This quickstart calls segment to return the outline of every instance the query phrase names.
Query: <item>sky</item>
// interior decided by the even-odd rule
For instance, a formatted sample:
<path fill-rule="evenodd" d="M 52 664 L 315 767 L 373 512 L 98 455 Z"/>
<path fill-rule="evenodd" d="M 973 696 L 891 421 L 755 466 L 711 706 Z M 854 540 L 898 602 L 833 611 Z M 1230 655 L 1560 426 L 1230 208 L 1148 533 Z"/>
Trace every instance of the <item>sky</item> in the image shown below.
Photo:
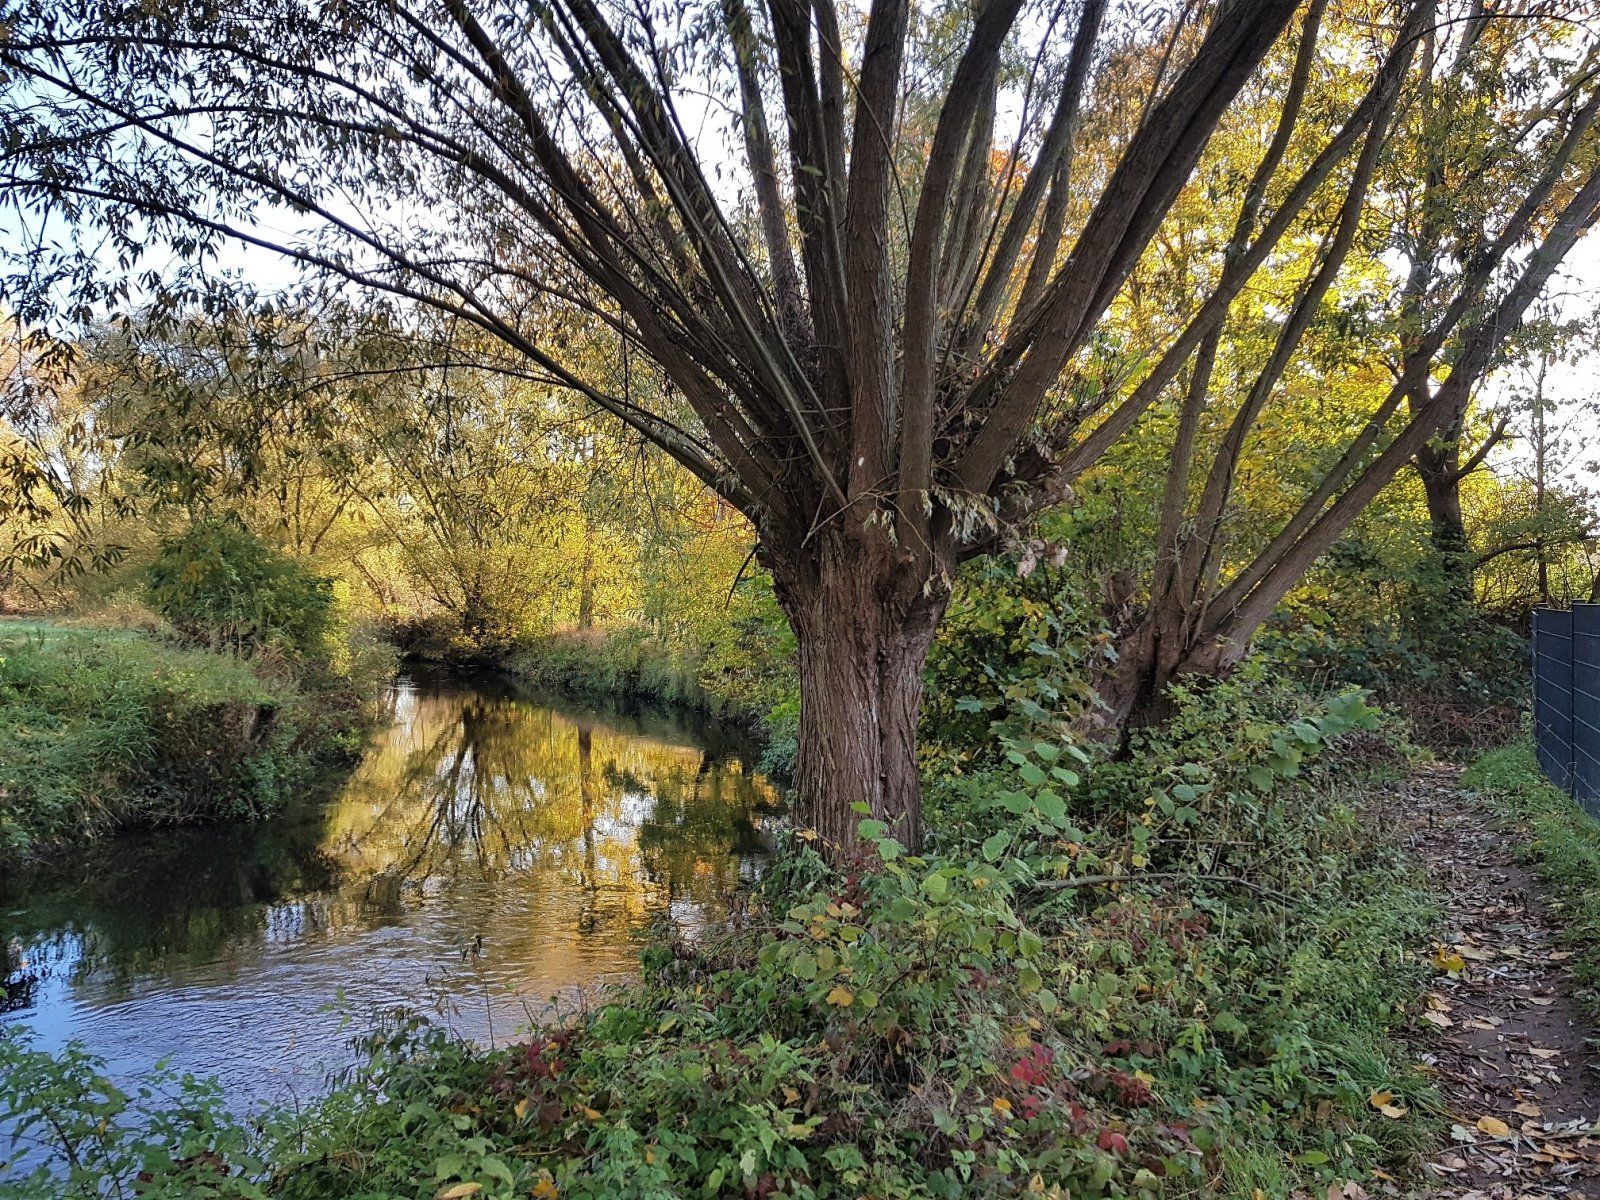
<path fill-rule="evenodd" d="M 1552 427 L 1563 426 L 1588 443 L 1587 451 L 1576 458 L 1562 474 L 1575 484 L 1600 494 L 1600 417 L 1580 411 L 1580 407 L 1600 397 L 1600 349 L 1592 344 L 1588 351 L 1552 365 L 1545 379 L 1545 395 L 1557 408 L 1549 420 Z M 1590 230 L 1569 255 L 1562 272 L 1547 291 L 1563 318 L 1595 322 L 1600 305 L 1600 228 Z M 1486 381 L 1478 399 L 1490 406 L 1503 402 L 1512 392 L 1529 390 L 1532 380 L 1528 366 L 1502 371 Z M 1526 447 L 1512 441 L 1490 456 L 1494 466 L 1513 469 L 1526 466 Z"/>

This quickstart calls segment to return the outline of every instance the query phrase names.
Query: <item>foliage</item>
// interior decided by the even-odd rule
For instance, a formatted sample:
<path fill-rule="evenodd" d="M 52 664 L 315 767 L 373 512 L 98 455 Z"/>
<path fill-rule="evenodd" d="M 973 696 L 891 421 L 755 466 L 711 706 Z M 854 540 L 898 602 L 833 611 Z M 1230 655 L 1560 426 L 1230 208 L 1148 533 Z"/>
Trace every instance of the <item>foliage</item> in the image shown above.
<path fill-rule="evenodd" d="M 1311 686 L 1352 686 L 1367 689 L 1411 718 L 1416 738 L 1431 746 L 1456 751 L 1510 736 L 1529 695 L 1526 635 L 1461 596 L 1458 588 L 1431 554 L 1399 566 L 1372 552 L 1372 546 L 1357 541 L 1345 546 L 1270 622 L 1261 639 L 1261 655 Z"/>
<path fill-rule="evenodd" d="M 1577 954 L 1569 965 L 1581 987 L 1579 998 L 1590 1015 L 1600 1019 L 1600 825 L 1543 775 L 1530 744 L 1523 742 L 1481 755 L 1462 776 L 1462 786 L 1483 793 L 1502 813 L 1509 836 L 1518 838 L 1519 853 L 1534 866 L 1548 890 L 1551 905 L 1565 926 L 1563 939 Z"/>
<path fill-rule="evenodd" d="M 272 646 L 304 661 L 325 657 L 334 616 L 331 584 L 260 540 L 235 520 L 218 518 L 194 523 L 180 533 L 164 539 L 148 573 L 151 603 L 179 634 L 196 644 L 237 652 L 255 652 Z"/>
<path fill-rule="evenodd" d="M 44 1144 L 60 1155 L 57 1164 L 24 1154 L 21 1162 L 0 1173 L 0 1200 L 43 1195 L 75 1200 L 140 1196 L 146 1200 L 176 1200 L 221 1195 L 257 1198 L 264 1193 L 248 1186 L 236 1188 L 223 1178 L 224 1164 L 260 1175 L 266 1166 L 259 1156 L 260 1137 L 226 1113 L 221 1085 L 161 1068 L 128 1090 L 111 1079 L 104 1064 L 72 1044 L 57 1056 L 33 1048 L 27 1031 L 12 1026 L 0 1030 L 0 1111 L 7 1114 L 11 1135 L 24 1151 Z"/>
<path fill-rule="evenodd" d="M 321 695 L 303 690 L 286 678 L 259 672 L 239 658 L 199 649 L 182 649 L 135 631 L 0 624 L 0 858 L 41 850 L 55 844 L 94 840 L 125 826 L 255 817 L 277 808 L 319 759 L 351 748 L 360 706 L 338 688 Z"/>
<path fill-rule="evenodd" d="M 1111 639 L 1090 596 L 1092 581 L 1062 567 L 991 558 L 967 565 L 958 581 L 948 613 L 930 653 L 922 713 L 923 759 L 931 773 L 983 766 L 1000 752 L 1001 742 L 994 734 L 1019 721 L 1029 726 L 1078 720 L 1095 708 L 1094 680 L 1111 659 Z"/>

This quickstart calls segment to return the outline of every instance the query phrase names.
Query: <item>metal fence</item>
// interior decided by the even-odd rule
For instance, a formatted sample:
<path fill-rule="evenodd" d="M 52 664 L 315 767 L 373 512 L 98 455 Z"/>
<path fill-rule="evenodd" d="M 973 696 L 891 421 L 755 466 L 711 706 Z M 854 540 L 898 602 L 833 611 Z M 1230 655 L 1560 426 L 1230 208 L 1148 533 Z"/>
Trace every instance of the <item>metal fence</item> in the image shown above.
<path fill-rule="evenodd" d="M 1593 815 L 1600 817 L 1600 604 L 1575 603 L 1569 610 L 1535 609 L 1532 623 L 1533 713 L 1537 756 L 1545 774 Z"/>

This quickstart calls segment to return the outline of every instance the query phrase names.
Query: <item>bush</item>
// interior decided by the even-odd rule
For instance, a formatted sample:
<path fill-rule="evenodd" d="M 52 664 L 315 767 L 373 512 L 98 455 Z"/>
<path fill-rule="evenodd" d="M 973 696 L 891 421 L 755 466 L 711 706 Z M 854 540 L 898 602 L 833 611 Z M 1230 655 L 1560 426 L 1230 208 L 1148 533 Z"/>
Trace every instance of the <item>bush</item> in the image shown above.
<path fill-rule="evenodd" d="M 699 656 L 691 649 L 673 648 L 655 637 L 645 626 L 634 625 L 608 630 L 570 631 L 524 641 L 509 664 L 513 671 L 543 685 L 575 693 L 653 699 L 704 709 L 716 708 L 699 684 Z"/>
<path fill-rule="evenodd" d="M 939 629 L 929 659 L 921 721 L 921 752 L 925 767 L 932 773 L 969 770 L 993 764 L 1000 750 L 995 731 L 1019 725 L 1040 726 L 1069 722 L 1095 707 L 1094 676 L 1109 663 L 1112 640 L 1101 616 L 1084 596 L 1082 581 L 1059 566 L 1039 565 L 1020 577 L 1017 564 L 1001 558 L 985 558 L 963 566 L 948 614 Z"/>
<path fill-rule="evenodd" d="M 1362 578 L 1360 545 L 1343 547 L 1329 557 L 1357 575 L 1356 580 L 1340 577 L 1309 582 L 1275 616 L 1259 638 L 1260 654 L 1309 686 L 1358 686 L 1409 715 L 1417 740 L 1439 750 L 1458 751 L 1514 738 L 1519 715 L 1528 703 L 1527 636 L 1462 597 L 1436 567 L 1416 566 L 1397 578 Z"/>
<path fill-rule="evenodd" d="M 197 644 L 248 654 L 272 646 L 296 659 L 317 662 L 326 657 L 334 615 L 332 585 L 257 538 L 234 519 L 218 518 L 195 522 L 182 533 L 163 540 L 147 575 L 152 604 L 180 635 Z"/>

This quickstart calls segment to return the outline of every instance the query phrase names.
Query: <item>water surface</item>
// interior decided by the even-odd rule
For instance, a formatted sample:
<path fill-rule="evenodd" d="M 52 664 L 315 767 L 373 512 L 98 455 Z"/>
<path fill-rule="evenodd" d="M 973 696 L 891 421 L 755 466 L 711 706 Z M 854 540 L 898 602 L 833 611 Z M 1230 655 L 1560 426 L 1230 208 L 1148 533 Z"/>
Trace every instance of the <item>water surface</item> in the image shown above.
<path fill-rule="evenodd" d="M 380 1011 L 402 1005 L 429 1014 L 479 1042 L 504 1041 L 522 1027 L 635 972 L 641 930 L 667 918 L 690 930 L 716 920 L 731 888 L 760 869 L 759 815 L 775 800 L 771 788 L 747 767 L 748 753 L 727 730 L 677 714 L 602 709 L 525 692 L 498 680 L 418 679 L 395 686 L 385 726 L 354 771 L 325 802 L 306 800 L 300 812 L 258 825 L 158 832 L 119 840 L 66 862 L 0 883 L 0 1022 L 22 1022 L 49 1049 L 79 1038 L 124 1078 L 169 1057 L 175 1067 L 221 1078 L 234 1102 L 314 1095 L 328 1071 L 350 1061 L 349 1039 Z"/>

